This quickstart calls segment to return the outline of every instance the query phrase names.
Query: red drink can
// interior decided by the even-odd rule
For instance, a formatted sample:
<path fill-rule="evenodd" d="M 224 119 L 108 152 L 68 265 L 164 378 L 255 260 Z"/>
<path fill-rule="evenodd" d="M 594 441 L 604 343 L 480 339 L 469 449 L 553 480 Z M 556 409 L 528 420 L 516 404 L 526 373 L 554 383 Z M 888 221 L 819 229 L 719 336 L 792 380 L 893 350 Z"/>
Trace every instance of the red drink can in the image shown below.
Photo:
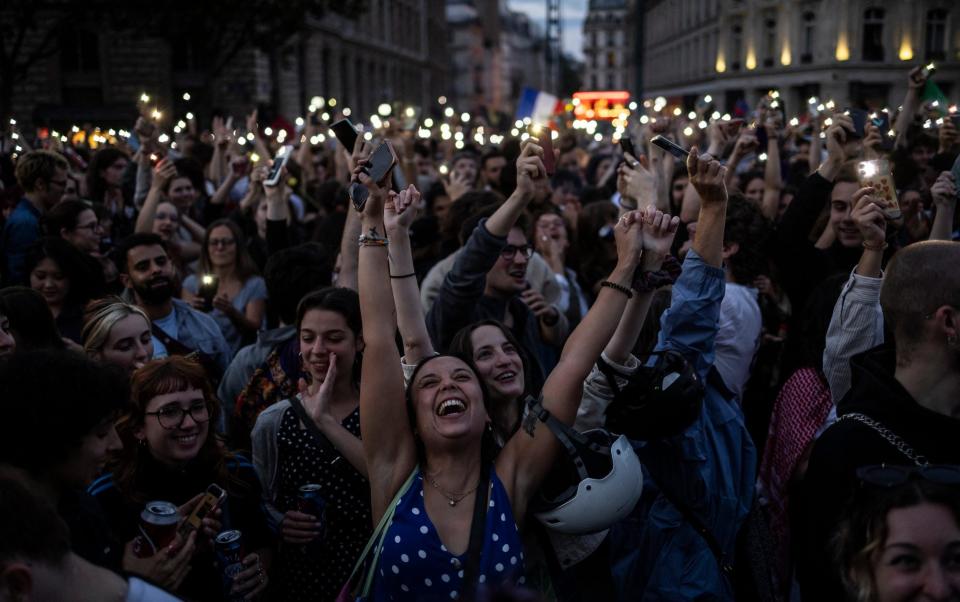
<path fill-rule="evenodd" d="M 175 539 L 179 522 L 181 517 L 177 506 L 169 502 L 163 501 L 151 501 L 146 504 L 140 516 L 139 530 L 140 534 L 135 541 L 134 552 L 137 557 L 144 558 L 150 557 L 171 544 Z"/>

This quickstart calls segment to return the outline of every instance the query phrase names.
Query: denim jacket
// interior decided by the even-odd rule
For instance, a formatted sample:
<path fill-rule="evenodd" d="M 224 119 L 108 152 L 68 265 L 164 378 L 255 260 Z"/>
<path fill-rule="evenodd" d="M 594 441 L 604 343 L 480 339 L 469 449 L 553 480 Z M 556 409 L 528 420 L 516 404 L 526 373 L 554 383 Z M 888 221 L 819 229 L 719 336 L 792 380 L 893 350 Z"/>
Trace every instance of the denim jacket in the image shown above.
<path fill-rule="evenodd" d="M 644 487 L 641 500 L 629 517 L 611 528 L 611 565 L 616 586 L 621 600 L 733 600 L 733 592 L 709 546 L 660 490 L 669 489 L 672 498 L 683 501 L 718 540 L 729 563 L 733 561 L 736 536 L 753 502 L 757 454 L 735 397 L 716 388 L 708 377 L 713 367 L 720 306 L 725 290 L 724 270 L 706 264 L 694 251 L 688 252 L 682 274 L 673 288 L 671 307 L 663 314 L 657 350 L 670 349 L 681 353 L 690 361 L 706 387 L 702 414 L 681 436 L 634 443 L 644 469 Z"/>

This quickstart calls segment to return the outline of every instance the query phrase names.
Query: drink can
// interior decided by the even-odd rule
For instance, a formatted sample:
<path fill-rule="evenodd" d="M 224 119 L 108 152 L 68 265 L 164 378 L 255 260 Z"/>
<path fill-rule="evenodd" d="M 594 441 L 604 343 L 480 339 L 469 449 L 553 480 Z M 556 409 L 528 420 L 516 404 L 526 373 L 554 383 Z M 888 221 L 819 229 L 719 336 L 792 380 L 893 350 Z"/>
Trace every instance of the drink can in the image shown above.
<path fill-rule="evenodd" d="M 216 558 L 222 574 L 224 590 L 227 594 L 227 599 L 233 600 L 229 593 L 233 586 L 235 577 L 243 570 L 243 556 L 244 558 L 242 535 L 239 530 L 228 530 L 218 534 L 215 539 Z M 243 600 L 242 596 L 236 599 Z"/>
<path fill-rule="evenodd" d="M 140 534 L 135 541 L 134 552 L 137 557 L 144 558 L 151 557 L 174 541 L 177 531 L 177 527 L 181 518 L 178 507 L 172 503 L 164 501 L 151 501 L 146 504 L 140 516 L 139 530 Z"/>
<path fill-rule="evenodd" d="M 299 493 L 297 503 L 297 507 L 298 511 L 315 517 L 320 524 L 319 532 L 316 538 L 304 548 L 314 549 L 319 545 L 323 537 L 325 531 L 326 523 L 325 517 L 326 503 L 320 492 L 321 486 L 318 484 L 305 484 L 299 488 Z"/>

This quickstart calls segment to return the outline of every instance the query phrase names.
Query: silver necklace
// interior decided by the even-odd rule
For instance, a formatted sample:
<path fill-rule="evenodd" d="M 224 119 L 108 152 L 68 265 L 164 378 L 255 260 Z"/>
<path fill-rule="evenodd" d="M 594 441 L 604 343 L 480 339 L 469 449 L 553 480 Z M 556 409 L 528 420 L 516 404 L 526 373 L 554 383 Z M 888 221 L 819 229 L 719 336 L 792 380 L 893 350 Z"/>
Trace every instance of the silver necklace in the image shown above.
<path fill-rule="evenodd" d="M 426 475 L 431 485 L 447 499 L 450 507 L 454 507 L 467 496 L 476 491 L 480 485 L 479 481 L 471 490 L 461 493 L 451 493 L 441 488 L 434 478 L 428 475 Z"/>

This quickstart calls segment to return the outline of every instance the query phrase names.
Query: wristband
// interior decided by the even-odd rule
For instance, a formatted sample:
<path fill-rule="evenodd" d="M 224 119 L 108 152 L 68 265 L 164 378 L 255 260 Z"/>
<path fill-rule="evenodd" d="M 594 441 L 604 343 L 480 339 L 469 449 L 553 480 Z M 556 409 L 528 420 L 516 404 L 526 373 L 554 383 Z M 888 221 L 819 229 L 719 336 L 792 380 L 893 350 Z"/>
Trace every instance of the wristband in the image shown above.
<path fill-rule="evenodd" d="M 873 251 L 882 251 L 888 248 L 889 244 L 885 241 L 879 245 L 869 244 L 865 239 L 862 243 L 863 248 Z"/>
<path fill-rule="evenodd" d="M 629 288 L 610 281 L 605 280 L 601 282 L 601 287 L 608 287 L 612 289 L 620 292 L 626 295 L 628 299 L 632 299 L 633 295 L 633 291 Z"/>
<path fill-rule="evenodd" d="M 390 278 L 393 279 L 402 279 L 416 276 L 416 272 L 411 272 L 411 273 L 400 275 L 396 275 L 390 274 Z"/>
<path fill-rule="evenodd" d="M 556 307 L 552 307 L 556 313 L 552 319 L 548 319 L 546 314 L 539 319 L 546 327 L 551 327 L 557 324 L 559 320 L 560 315 L 559 311 Z"/>
<path fill-rule="evenodd" d="M 381 236 L 377 233 L 375 228 L 371 228 L 367 234 L 361 234 L 358 239 L 358 246 L 388 246 L 388 240 L 385 236 Z"/>

